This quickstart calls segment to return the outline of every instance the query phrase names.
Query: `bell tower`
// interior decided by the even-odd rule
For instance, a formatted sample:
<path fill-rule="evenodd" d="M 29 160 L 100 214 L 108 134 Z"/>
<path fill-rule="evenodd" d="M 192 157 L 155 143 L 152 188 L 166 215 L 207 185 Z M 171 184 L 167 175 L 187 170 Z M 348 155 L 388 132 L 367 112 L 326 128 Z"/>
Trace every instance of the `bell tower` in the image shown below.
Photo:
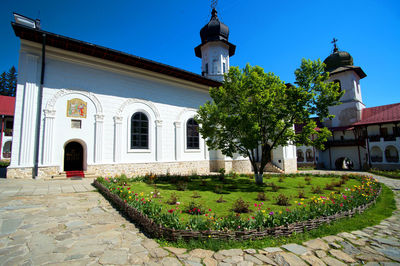
<path fill-rule="evenodd" d="M 200 30 L 201 44 L 195 48 L 195 52 L 196 56 L 202 59 L 202 76 L 222 82 L 224 78 L 224 74 L 229 71 L 229 58 L 235 54 L 236 46 L 228 42 L 229 34 L 229 28 L 219 20 L 215 6 L 211 13 L 211 20 Z"/>
<path fill-rule="evenodd" d="M 334 48 L 332 54 L 327 57 L 324 61 L 326 66 L 326 70 L 330 75 L 330 81 L 339 83 L 340 89 L 346 91 L 340 100 L 343 104 L 335 106 L 329 108 L 330 114 L 335 115 L 335 118 L 330 121 L 325 121 L 329 127 L 340 127 L 350 125 L 361 120 L 361 110 L 365 108 L 365 106 L 362 100 L 360 82 L 366 75 L 361 68 L 353 65 L 353 58 L 348 52 L 340 51 L 336 45 L 337 39 L 333 39 Z"/>

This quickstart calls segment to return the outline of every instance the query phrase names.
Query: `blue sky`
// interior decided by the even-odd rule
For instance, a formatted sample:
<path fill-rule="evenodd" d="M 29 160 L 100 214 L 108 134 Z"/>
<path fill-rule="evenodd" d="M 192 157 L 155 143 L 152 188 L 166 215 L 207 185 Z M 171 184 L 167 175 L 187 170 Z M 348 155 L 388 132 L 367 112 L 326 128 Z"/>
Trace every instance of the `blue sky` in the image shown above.
<path fill-rule="evenodd" d="M 255 1 L 219 0 L 217 7 L 219 18 L 230 27 L 230 41 L 237 46 L 236 53 L 231 59 L 231 65 L 244 67 L 246 63 L 263 67 L 266 72 L 273 72 L 286 82 L 293 82 L 295 69 L 299 66 L 302 58 L 323 60 L 332 52 L 332 37 L 339 39 L 338 46 L 340 50 L 348 51 L 354 57 L 354 64 L 361 67 L 367 75 L 361 82 L 364 103 L 369 107 L 400 102 L 400 67 L 400 0 L 330 1 L 289 1 L 277 1 L 261 0 Z M 0 72 L 6 71 L 13 65 L 18 66 L 19 39 L 15 37 L 9 22 L 13 19 L 12 12 L 16 12 L 32 18 L 40 18 L 43 30 L 89 42 L 122 51 L 194 72 L 200 74 L 201 60 L 194 55 L 194 47 L 200 44 L 199 31 L 210 19 L 210 1 L 196 0 L 102 1 L 79 1 L 75 0 L 65 1 L 23 0 L 15 1 L 7 0 L 2 2 L 0 13 L 1 58 L 0 63 Z"/>

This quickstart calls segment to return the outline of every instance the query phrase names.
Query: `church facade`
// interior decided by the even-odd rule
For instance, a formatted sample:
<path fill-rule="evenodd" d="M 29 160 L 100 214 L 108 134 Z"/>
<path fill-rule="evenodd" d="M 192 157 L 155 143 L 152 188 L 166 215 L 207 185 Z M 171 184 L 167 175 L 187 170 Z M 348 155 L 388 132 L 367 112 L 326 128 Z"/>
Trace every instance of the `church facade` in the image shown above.
<path fill-rule="evenodd" d="M 121 52 L 41 30 L 36 22 L 20 15 L 12 25 L 16 35 L 21 41 L 19 67 L 11 161 L 7 174 L 7 178 L 24 178 L 57 176 L 68 171 L 83 171 L 88 175 L 116 176 L 123 173 L 129 176 L 149 174 L 204 174 L 224 168 L 228 171 L 252 172 L 249 160 L 240 156 L 228 159 L 219 151 L 210 151 L 197 130 L 199 125 L 193 119 L 199 106 L 210 100 L 209 87 L 220 86 L 225 72 L 229 70 L 229 58 L 234 55 L 236 46 L 228 42 L 229 28 L 217 18 L 217 12 L 213 10 L 211 20 L 200 32 L 202 42 L 195 50 L 195 54 L 202 59 L 202 75 L 197 74 Z M 270 170 L 289 172 L 296 171 L 296 148 L 292 145 L 273 150 L 273 165 L 268 166 Z M 37 175 L 34 171 L 37 164 Z"/>

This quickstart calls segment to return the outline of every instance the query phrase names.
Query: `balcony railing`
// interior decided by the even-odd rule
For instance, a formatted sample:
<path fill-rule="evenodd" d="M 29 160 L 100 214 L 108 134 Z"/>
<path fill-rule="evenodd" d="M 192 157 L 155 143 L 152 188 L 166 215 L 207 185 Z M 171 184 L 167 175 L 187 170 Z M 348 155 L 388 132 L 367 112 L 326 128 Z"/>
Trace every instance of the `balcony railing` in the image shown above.
<path fill-rule="evenodd" d="M 369 136 L 369 141 L 372 142 L 379 142 L 383 137 L 384 141 L 396 141 L 396 137 L 399 137 L 396 135 L 372 135 L 374 136 Z"/>
<path fill-rule="evenodd" d="M 375 135 L 373 136 L 369 136 L 369 141 L 372 142 L 379 142 L 381 137 L 380 135 Z"/>
<path fill-rule="evenodd" d="M 326 144 L 328 147 L 333 146 L 356 146 L 358 145 L 363 146 L 365 144 L 363 140 L 329 140 L 331 141 L 327 141 Z"/>
<path fill-rule="evenodd" d="M 13 134 L 13 130 L 11 129 L 5 129 L 4 131 L 4 135 L 7 136 L 12 136 Z"/>
<path fill-rule="evenodd" d="M 396 136 L 394 135 L 389 135 L 384 137 L 384 141 L 396 141 Z"/>
<path fill-rule="evenodd" d="M 304 162 L 304 158 L 302 157 L 298 157 L 297 160 L 297 162 Z"/>
<path fill-rule="evenodd" d="M 312 157 L 307 157 L 306 160 L 308 162 L 313 162 L 314 160 L 314 158 Z"/>

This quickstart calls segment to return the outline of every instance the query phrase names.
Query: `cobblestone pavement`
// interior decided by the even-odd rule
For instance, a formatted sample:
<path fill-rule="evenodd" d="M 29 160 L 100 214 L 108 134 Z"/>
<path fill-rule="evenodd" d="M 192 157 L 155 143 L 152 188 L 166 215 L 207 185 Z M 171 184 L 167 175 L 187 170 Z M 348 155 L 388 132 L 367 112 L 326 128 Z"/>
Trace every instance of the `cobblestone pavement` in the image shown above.
<path fill-rule="evenodd" d="M 146 237 L 132 224 L 123 217 L 98 193 L 89 185 L 92 180 L 68 180 L 52 181 L 30 180 L 0 180 L 0 265 L 148 265 L 263 265 L 344 265 L 348 264 L 387 265 L 400 265 L 400 211 L 396 210 L 392 216 L 378 225 L 349 233 L 342 233 L 305 242 L 301 245 L 293 244 L 259 250 L 249 249 L 243 250 L 239 249 L 223 250 L 216 252 L 198 249 L 190 251 L 176 248 L 162 248 L 154 241 Z M 400 187 L 400 180 L 396 180 L 379 177 L 381 181 L 396 189 Z M 400 206 L 400 192 L 395 190 L 398 207 Z"/>

